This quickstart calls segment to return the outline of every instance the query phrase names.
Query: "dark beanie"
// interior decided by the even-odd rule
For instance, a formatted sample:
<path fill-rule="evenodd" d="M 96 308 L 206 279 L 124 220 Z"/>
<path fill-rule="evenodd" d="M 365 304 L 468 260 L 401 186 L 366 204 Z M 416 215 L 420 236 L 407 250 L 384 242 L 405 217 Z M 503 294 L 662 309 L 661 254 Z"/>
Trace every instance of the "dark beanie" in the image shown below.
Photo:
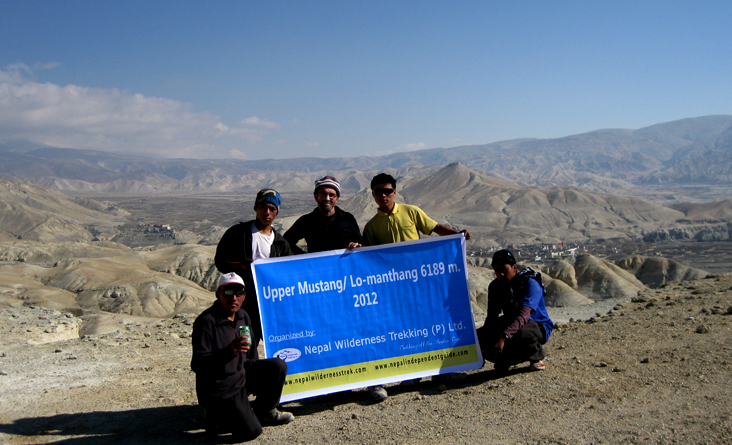
<path fill-rule="evenodd" d="M 272 189 L 262 189 L 257 194 L 254 206 L 254 210 L 262 203 L 271 203 L 276 206 L 278 211 L 281 204 L 281 199 L 280 195 L 276 190 Z"/>
<path fill-rule="evenodd" d="M 516 261 L 514 255 L 508 250 L 502 249 L 504 250 L 499 250 L 495 252 L 492 258 L 491 266 L 503 265 L 506 264 L 511 265 L 515 265 Z"/>

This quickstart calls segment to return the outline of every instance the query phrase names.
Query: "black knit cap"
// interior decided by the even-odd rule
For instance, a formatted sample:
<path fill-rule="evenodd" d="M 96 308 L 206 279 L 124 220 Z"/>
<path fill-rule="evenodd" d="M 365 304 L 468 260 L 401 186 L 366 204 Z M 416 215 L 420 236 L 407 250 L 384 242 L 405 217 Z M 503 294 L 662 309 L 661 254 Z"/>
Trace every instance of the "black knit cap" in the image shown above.
<path fill-rule="evenodd" d="M 510 265 L 515 265 L 516 261 L 514 256 L 509 250 L 503 249 L 495 252 L 492 258 L 491 266 L 495 267 L 495 266 L 507 264 Z"/>

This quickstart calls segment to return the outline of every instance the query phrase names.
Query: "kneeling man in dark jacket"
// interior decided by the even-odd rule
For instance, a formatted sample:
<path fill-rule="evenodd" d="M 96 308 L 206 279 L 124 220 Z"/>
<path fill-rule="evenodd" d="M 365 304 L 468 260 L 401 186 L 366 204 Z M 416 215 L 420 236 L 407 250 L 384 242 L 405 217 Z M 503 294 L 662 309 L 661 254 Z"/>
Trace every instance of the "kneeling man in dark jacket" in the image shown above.
<path fill-rule="evenodd" d="M 287 373 L 287 363 L 277 358 L 259 360 L 252 331 L 244 332 L 251 324 L 250 317 L 241 307 L 246 295 L 243 279 L 234 273 L 227 273 L 220 278 L 216 293 L 217 301 L 197 317 L 193 325 L 192 344 L 193 349 L 191 366 L 196 375 L 196 390 L 199 402 L 204 411 L 204 425 L 207 431 L 213 433 L 232 433 L 236 440 L 252 440 L 262 433 L 262 426 L 281 425 L 295 420 L 291 413 L 276 410 Z M 250 404 L 248 394 L 256 394 L 256 400 Z"/>

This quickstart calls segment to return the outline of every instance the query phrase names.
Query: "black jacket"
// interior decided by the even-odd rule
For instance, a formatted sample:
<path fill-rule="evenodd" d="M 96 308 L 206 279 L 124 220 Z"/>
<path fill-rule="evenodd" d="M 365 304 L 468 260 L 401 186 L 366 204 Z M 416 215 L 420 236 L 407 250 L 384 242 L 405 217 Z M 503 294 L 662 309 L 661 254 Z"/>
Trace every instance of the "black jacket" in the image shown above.
<path fill-rule="evenodd" d="M 219 272 L 224 273 L 233 272 L 240 273 L 246 288 L 246 297 L 242 307 L 252 318 L 252 326 L 258 341 L 262 336 L 262 331 L 256 293 L 251 270 L 252 254 L 252 236 L 251 227 L 255 220 L 241 222 L 228 229 L 224 234 L 218 244 L 215 256 L 215 265 Z M 270 258 L 288 256 L 293 254 L 287 241 L 276 231 L 272 229 L 275 237 L 270 252 Z M 228 263 L 230 262 L 241 262 L 244 267 L 243 271 L 235 271 Z"/>
<path fill-rule="evenodd" d="M 304 237 L 307 243 L 308 253 L 341 249 L 345 249 L 351 241 L 363 244 L 362 236 L 356 220 L 353 215 L 340 209 L 336 205 L 334 214 L 330 217 L 322 217 L 317 208 L 310 213 L 300 217 L 284 235 L 295 254 L 307 253 L 295 245 Z"/>
<path fill-rule="evenodd" d="M 238 335 L 237 326 L 251 325 L 250 317 L 242 308 L 236 313 L 234 321 L 229 320 L 225 311 L 217 300 L 214 304 L 199 315 L 193 324 L 192 339 L 192 355 L 191 368 L 196 374 L 196 389 L 199 401 L 213 397 L 220 398 L 227 398 L 239 392 L 246 382 L 246 376 L 245 367 L 249 362 L 257 359 L 257 353 L 255 348 L 251 348 L 247 354 L 234 354 L 231 350 L 230 344 Z"/>

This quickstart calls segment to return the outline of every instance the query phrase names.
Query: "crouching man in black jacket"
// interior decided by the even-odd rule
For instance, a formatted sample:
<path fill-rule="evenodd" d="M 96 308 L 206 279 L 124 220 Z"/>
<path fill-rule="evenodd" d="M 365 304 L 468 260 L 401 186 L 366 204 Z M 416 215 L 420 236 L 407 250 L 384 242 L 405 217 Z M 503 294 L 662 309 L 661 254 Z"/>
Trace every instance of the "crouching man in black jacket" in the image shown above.
<path fill-rule="evenodd" d="M 252 330 L 248 335 L 241 335 L 240 327 L 251 326 L 250 316 L 241 308 L 246 296 L 244 281 L 234 273 L 227 273 L 220 278 L 216 294 L 217 299 L 211 307 L 200 314 L 193 323 L 191 368 L 196 374 L 196 390 L 199 403 L 204 411 L 204 427 L 211 433 L 232 433 L 237 441 L 252 440 L 262 433 L 262 426 L 282 425 L 295 419 L 291 413 L 277 410 L 287 372 L 287 363 L 277 358 L 259 360 L 257 352 L 252 346 L 256 344 Z M 256 394 L 256 400 L 250 404 L 248 394 Z"/>

